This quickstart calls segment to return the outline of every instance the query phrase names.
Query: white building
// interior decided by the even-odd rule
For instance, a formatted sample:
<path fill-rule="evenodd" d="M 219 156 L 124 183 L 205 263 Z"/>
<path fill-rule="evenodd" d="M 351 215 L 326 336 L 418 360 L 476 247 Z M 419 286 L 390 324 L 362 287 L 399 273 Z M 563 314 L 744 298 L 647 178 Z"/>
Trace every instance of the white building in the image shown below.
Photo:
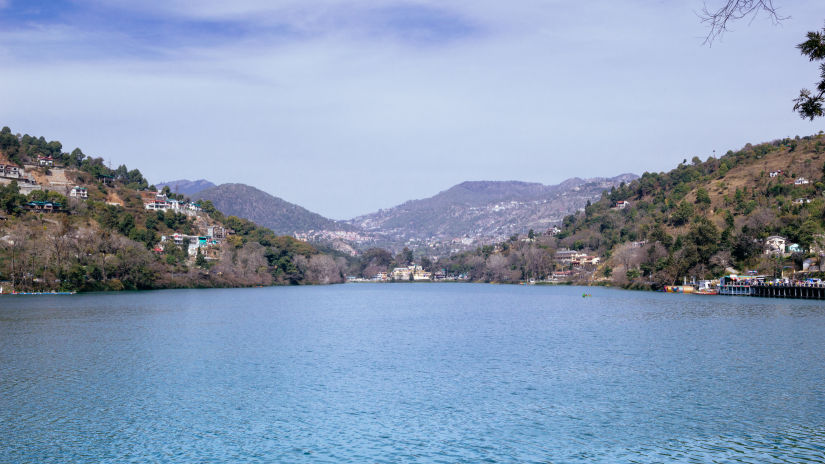
<path fill-rule="evenodd" d="M 786 251 L 786 238 L 779 236 L 770 236 L 765 240 L 764 253 L 768 255 L 783 255 Z"/>
<path fill-rule="evenodd" d="M 421 266 L 413 264 L 409 265 L 411 266 L 394 268 L 391 274 L 392 278 L 396 280 L 406 281 L 407 280 L 413 280 L 418 281 L 431 280 L 431 273 L 423 270 Z"/>
<path fill-rule="evenodd" d="M 87 199 L 88 197 L 88 192 L 87 188 L 79 186 L 74 186 L 71 190 L 69 194 L 70 197 L 75 198 Z"/>

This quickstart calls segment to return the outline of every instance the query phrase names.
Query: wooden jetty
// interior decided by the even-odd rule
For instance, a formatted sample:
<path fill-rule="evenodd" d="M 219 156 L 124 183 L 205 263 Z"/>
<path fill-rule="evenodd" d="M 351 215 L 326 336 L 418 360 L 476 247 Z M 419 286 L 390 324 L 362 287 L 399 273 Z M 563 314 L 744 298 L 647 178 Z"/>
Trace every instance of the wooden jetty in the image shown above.
<path fill-rule="evenodd" d="M 825 300 L 825 286 L 817 285 L 771 284 L 755 284 L 751 285 L 720 285 L 718 288 L 718 295 L 751 296 L 771 298 L 786 298 L 809 299 Z"/>
<path fill-rule="evenodd" d="M 788 298 L 825 300 L 825 283 L 814 281 L 803 282 L 795 281 L 790 282 L 772 281 L 766 281 L 763 276 L 742 278 L 734 276 L 726 276 L 721 279 L 720 284 L 717 288 L 719 295 L 746 296 L 753 296 L 771 298 Z"/>
<path fill-rule="evenodd" d="M 825 299 L 825 286 L 813 284 L 809 285 L 801 284 L 759 284 L 751 286 L 753 296 L 775 298 L 787 298 L 810 299 L 816 299 L 821 300 Z"/>

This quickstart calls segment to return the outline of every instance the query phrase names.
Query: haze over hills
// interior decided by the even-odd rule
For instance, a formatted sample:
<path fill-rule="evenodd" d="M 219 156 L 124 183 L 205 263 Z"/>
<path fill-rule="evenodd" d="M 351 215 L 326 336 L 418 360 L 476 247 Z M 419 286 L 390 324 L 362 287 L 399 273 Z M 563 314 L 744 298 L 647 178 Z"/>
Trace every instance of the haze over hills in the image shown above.
<path fill-rule="evenodd" d="M 431 253 L 441 254 L 494 241 L 533 229 L 543 231 L 560 222 L 566 216 L 583 208 L 587 202 L 597 200 L 603 191 L 638 178 L 633 174 L 624 174 L 610 178 L 570 179 L 556 185 L 548 185 L 516 181 L 470 181 L 459 184 L 428 198 L 409 201 L 395 207 L 345 221 L 335 221 L 245 184 L 224 184 L 207 188 L 189 195 L 195 198 L 209 200 L 220 210 L 227 214 L 245 218 L 272 229 L 277 233 L 294 235 L 311 242 L 332 244 L 334 248 L 350 253 L 373 246 L 381 246 L 396 250 L 408 246 L 415 249 L 426 249 Z M 176 181 L 178 186 L 183 185 L 188 189 L 192 181 Z"/>
<path fill-rule="evenodd" d="M 207 188 L 191 195 L 193 199 L 200 199 L 209 200 L 221 211 L 228 215 L 232 215 L 244 218 L 266 227 L 279 234 L 286 234 L 291 235 L 312 230 L 353 230 L 353 226 L 329 219 L 295 204 L 269 194 L 254 187 L 238 183 L 228 183 Z"/>
<path fill-rule="evenodd" d="M 156 184 L 156 187 L 160 190 L 167 186 L 169 187 L 172 192 L 182 194 L 190 197 L 199 192 L 208 188 L 213 187 L 216 185 L 210 181 L 204 179 L 194 180 L 194 181 L 186 179 L 175 180 Z"/>
<path fill-rule="evenodd" d="M 432 248 L 435 242 L 473 245 L 493 239 L 499 239 L 518 233 L 526 233 L 529 229 L 544 230 L 559 222 L 566 216 L 584 207 L 588 201 L 597 200 L 603 191 L 638 178 L 635 174 L 623 174 L 612 178 L 570 179 L 556 185 L 549 185 L 516 181 L 480 181 L 464 182 L 429 198 L 409 201 L 395 207 L 355 218 L 347 222 L 367 232 L 379 233 L 394 243 L 425 244 Z"/>

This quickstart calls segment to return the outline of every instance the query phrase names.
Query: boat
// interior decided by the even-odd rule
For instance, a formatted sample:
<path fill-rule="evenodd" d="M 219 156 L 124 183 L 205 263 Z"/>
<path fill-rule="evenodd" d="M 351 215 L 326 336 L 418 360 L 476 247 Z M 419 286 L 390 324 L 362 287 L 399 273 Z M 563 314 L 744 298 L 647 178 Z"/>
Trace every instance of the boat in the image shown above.
<path fill-rule="evenodd" d="M 73 295 L 77 293 L 74 290 L 69 292 L 14 292 L 6 293 L 6 295 Z"/>
<path fill-rule="evenodd" d="M 690 285 L 677 285 L 675 286 L 665 286 L 665 293 L 695 293 L 696 289 Z"/>
<path fill-rule="evenodd" d="M 694 294 L 701 295 L 718 295 L 717 289 L 713 286 L 713 282 L 708 280 L 703 280 L 699 282 L 699 285 Z"/>

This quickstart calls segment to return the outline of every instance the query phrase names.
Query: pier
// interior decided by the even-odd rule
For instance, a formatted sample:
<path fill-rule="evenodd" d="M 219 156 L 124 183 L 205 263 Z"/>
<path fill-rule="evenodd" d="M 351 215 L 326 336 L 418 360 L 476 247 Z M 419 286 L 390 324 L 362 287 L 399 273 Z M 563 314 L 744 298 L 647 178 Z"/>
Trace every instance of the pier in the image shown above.
<path fill-rule="evenodd" d="M 816 299 L 821 300 L 825 299 L 825 286 L 812 284 L 808 285 L 776 284 L 759 284 L 751 286 L 753 296 L 775 298 L 787 298 L 810 299 Z"/>
<path fill-rule="evenodd" d="M 719 295 L 747 296 L 753 296 L 753 291 L 750 285 L 730 285 L 719 285 L 717 290 Z"/>
<path fill-rule="evenodd" d="M 786 298 L 809 299 L 825 300 L 825 285 L 809 284 L 781 284 L 758 283 L 750 285 L 720 285 L 718 288 L 718 295 L 751 296 L 771 298 Z"/>

